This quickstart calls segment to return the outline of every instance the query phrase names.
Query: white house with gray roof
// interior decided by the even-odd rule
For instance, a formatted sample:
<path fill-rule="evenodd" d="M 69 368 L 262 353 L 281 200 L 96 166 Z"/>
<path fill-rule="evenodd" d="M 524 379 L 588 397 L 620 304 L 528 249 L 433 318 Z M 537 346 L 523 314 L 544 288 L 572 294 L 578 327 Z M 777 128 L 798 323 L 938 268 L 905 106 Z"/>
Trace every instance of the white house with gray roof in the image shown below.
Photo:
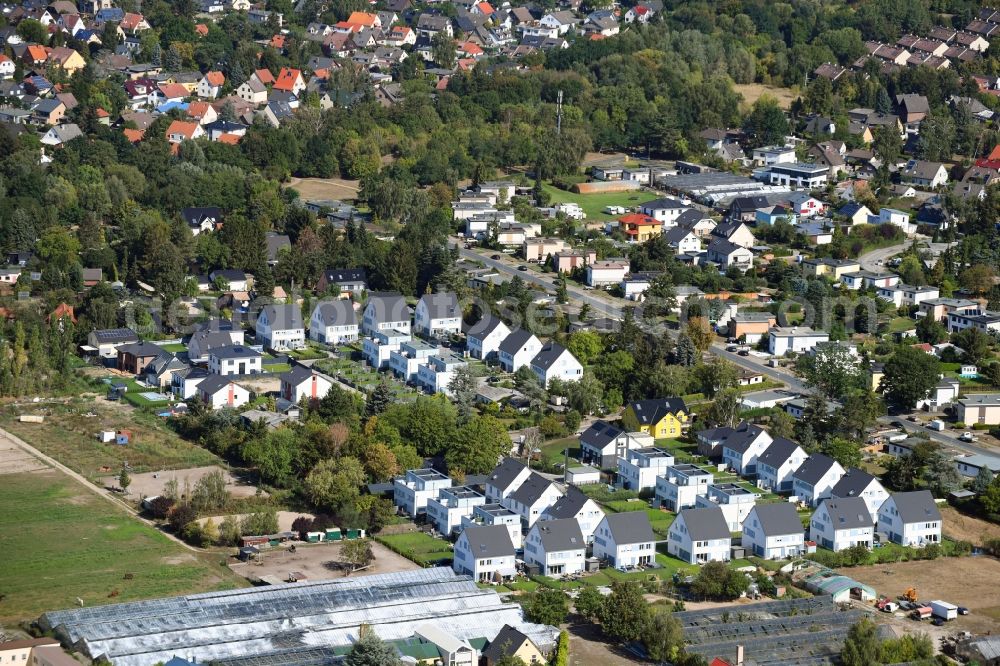
<path fill-rule="evenodd" d="M 432 522 L 438 532 L 446 536 L 460 529 L 462 522 L 462 518 L 471 515 L 475 507 L 486 504 L 486 498 L 480 493 L 468 486 L 457 486 L 459 487 L 441 488 L 436 498 L 432 497 L 427 500 L 426 509 L 428 521 Z"/>
<path fill-rule="evenodd" d="M 417 303 L 414 314 L 414 327 L 419 334 L 436 337 L 441 336 L 456 335 L 461 332 L 461 312 L 456 295 L 451 292 L 440 292 L 431 294 L 424 294 Z"/>
<path fill-rule="evenodd" d="M 879 509 L 878 516 L 878 531 L 887 535 L 890 541 L 903 545 L 921 547 L 933 543 L 939 543 L 941 539 L 942 517 L 930 492 L 926 490 L 891 494 Z"/>
<path fill-rule="evenodd" d="M 440 353 L 426 358 L 425 362 L 418 365 L 416 382 L 430 393 L 439 393 L 451 396 L 450 386 L 457 370 L 468 366 L 467 360 L 455 354 L 447 353 Z"/>
<path fill-rule="evenodd" d="M 536 473 L 532 472 L 516 490 L 501 500 L 502 504 L 516 513 L 520 516 L 525 527 L 530 527 L 538 520 L 542 513 L 562 497 L 563 493 L 555 482 Z"/>
<path fill-rule="evenodd" d="M 507 529 L 501 525 L 491 526 L 470 526 L 465 528 L 455 543 L 452 568 L 456 573 L 469 575 L 479 582 L 489 582 L 498 578 L 502 579 L 513 578 L 516 574 L 515 549 Z"/>
<path fill-rule="evenodd" d="M 879 509 L 890 495 L 876 477 L 858 468 L 850 468 L 830 491 L 830 498 L 842 499 L 853 497 L 858 497 L 864 500 L 871 518 L 872 526 L 877 522 Z"/>
<path fill-rule="evenodd" d="M 531 474 L 531 470 L 523 463 L 513 458 L 507 457 L 488 475 L 486 482 L 486 496 L 489 502 L 500 503 L 524 483 Z"/>
<path fill-rule="evenodd" d="M 874 538 L 874 526 L 864 500 L 858 497 L 836 499 L 830 498 L 821 501 L 819 505 L 810 518 L 810 538 L 821 546 L 836 552 L 857 545 L 862 545 L 871 549 Z"/>
<path fill-rule="evenodd" d="M 426 508 L 428 500 L 439 495 L 440 491 L 452 487 L 452 479 L 433 468 L 409 469 L 401 476 L 393 479 L 393 492 L 395 505 L 413 517 L 426 512 Z"/>
<path fill-rule="evenodd" d="M 331 345 L 340 345 L 358 340 L 359 330 L 356 312 L 350 299 L 322 300 L 314 309 L 310 318 L 309 339 Z"/>
<path fill-rule="evenodd" d="M 542 349 L 542 343 L 536 336 L 523 329 L 516 329 L 504 338 L 498 348 L 498 359 L 503 370 L 510 372 L 516 372 L 520 367 L 528 366 L 535 357 Z"/>
<path fill-rule="evenodd" d="M 474 506 L 471 515 L 461 517 L 461 529 L 478 526 L 492 526 L 496 525 L 503 526 L 508 532 L 515 549 L 520 549 L 523 544 L 523 535 L 520 517 L 515 513 L 500 504 L 492 502 Z"/>
<path fill-rule="evenodd" d="M 796 443 L 788 439 L 779 437 L 773 440 L 769 446 L 757 458 L 757 486 L 765 490 L 780 492 L 792 491 L 793 474 L 809 455 Z"/>
<path fill-rule="evenodd" d="M 466 349 L 473 358 L 486 360 L 496 357 L 500 346 L 503 341 L 511 332 L 505 323 L 497 317 L 487 315 L 478 322 L 470 327 L 466 334 Z"/>
<path fill-rule="evenodd" d="M 226 376 L 234 376 L 256 374 L 262 372 L 262 357 L 260 353 L 247 346 L 239 345 L 229 345 L 213 348 L 209 351 L 208 368 L 211 373 Z"/>
<path fill-rule="evenodd" d="M 645 510 L 607 514 L 598 526 L 593 539 L 593 553 L 595 557 L 606 561 L 615 568 L 620 570 L 649 565 L 655 561 L 655 537 Z"/>
<path fill-rule="evenodd" d="M 618 458 L 618 476 L 617 483 L 620 487 L 630 490 L 639 491 L 655 488 L 657 477 L 662 475 L 675 461 L 674 456 L 667 449 L 656 447 L 645 447 L 627 450 L 624 457 Z"/>
<path fill-rule="evenodd" d="M 717 506 L 721 509 L 726 520 L 730 532 L 739 532 L 746 517 L 755 505 L 759 495 L 735 483 L 718 483 L 709 485 L 705 494 L 697 496 L 695 500 L 695 508 L 703 508 Z"/>
<path fill-rule="evenodd" d="M 961 455 L 954 458 L 957 470 L 964 476 L 974 478 L 978 476 L 983 468 L 986 468 L 991 474 L 995 475 L 1000 474 L 1000 457 L 978 454 L 973 455 Z"/>
<path fill-rule="evenodd" d="M 798 556 L 804 553 L 804 529 L 795 508 L 790 502 L 755 505 L 742 524 L 742 545 L 748 553 L 766 559 L 785 559 Z"/>
<path fill-rule="evenodd" d="M 362 322 L 362 335 L 369 337 L 378 332 L 383 332 L 393 330 L 408 334 L 411 332 L 411 319 L 409 309 L 403 296 L 397 292 L 373 292 L 370 296 L 363 313 Z"/>
<path fill-rule="evenodd" d="M 580 436 L 581 456 L 582 462 L 594 464 L 604 469 L 615 469 L 619 460 L 626 458 L 628 450 L 651 446 L 654 442 L 653 438 L 641 432 L 629 433 L 602 420 L 598 420 L 591 424 Z"/>
<path fill-rule="evenodd" d="M 544 346 L 530 362 L 530 367 L 538 379 L 541 386 L 548 387 L 554 378 L 567 382 L 579 381 L 583 375 L 583 366 L 570 351 L 558 343 L 550 342 Z"/>
<path fill-rule="evenodd" d="M 299 304 L 274 304 L 265 306 L 258 315 L 255 327 L 257 342 L 266 348 L 278 351 L 302 348 L 305 344 L 305 329 Z"/>
<path fill-rule="evenodd" d="M 773 439 L 768 432 L 759 426 L 743 421 L 734 428 L 715 428 L 714 437 L 721 449 L 724 463 L 740 475 L 752 475 L 756 473 L 757 459 L 766 449 L 772 443 Z"/>
<path fill-rule="evenodd" d="M 793 474 L 792 492 L 801 500 L 812 506 L 817 506 L 821 500 L 829 497 L 832 489 L 845 473 L 844 469 L 839 463 L 828 456 L 820 453 L 809 455 Z"/>
<path fill-rule="evenodd" d="M 567 493 L 546 509 L 541 516 L 540 520 L 551 520 L 571 518 L 576 520 L 586 541 L 590 543 L 599 523 L 604 519 L 605 513 L 597 503 L 575 487 L 569 486 Z"/>
<path fill-rule="evenodd" d="M 681 510 L 669 528 L 667 549 L 669 554 L 691 564 L 703 564 L 710 561 L 729 561 L 731 557 L 731 533 L 721 510 L 717 507 L 691 508 Z"/>
<path fill-rule="evenodd" d="M 543 576 L 562 576 L 576 574 L 585 569 L 586 542 L 576 520 L 570 519 L 537 521 L 525 536 L 524 559 L 527 564 L 537 566 Z"/>

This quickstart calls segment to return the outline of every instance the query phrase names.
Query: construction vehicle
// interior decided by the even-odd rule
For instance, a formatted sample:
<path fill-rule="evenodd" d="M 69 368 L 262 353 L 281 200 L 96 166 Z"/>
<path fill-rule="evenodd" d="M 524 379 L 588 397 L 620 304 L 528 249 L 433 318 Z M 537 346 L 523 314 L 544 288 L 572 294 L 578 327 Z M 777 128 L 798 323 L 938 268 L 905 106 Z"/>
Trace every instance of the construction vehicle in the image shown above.
<path fill-rule="evenodd" d="M 916 588 L 910 586 L 904 593 L 900 598 L 910 602 L 916 602 L 918 597 Z"/>

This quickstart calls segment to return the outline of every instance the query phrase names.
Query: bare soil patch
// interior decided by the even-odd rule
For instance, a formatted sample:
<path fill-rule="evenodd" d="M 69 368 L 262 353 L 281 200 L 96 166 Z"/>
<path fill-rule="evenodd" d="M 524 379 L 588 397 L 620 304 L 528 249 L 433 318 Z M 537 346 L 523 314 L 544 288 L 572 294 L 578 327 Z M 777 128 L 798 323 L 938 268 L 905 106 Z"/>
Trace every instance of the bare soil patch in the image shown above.
<path fill-rule="evenodd" d="M 37 471 L 47 469 L 47 465 L 29 453 L 20 448 L 12 441 L 3 436 L 0 440 L 0 475 Z"/>
<path fill-rule="evenodd" d="M 569 663 L 573 666 L 588 666 L 594 664 L 613 666 L 619 666 L 632 665 L 640 662 L 626 651 L 619 645 L 607 642 L 598 624 L 581 623 L 570 625 L 566 627 L 570 636 L 569 653 Z"/>
<path fill-rule="evenodd" d="M 772 86 L 756 83 L 749 84 L 734 84 L 734 89 L 742 95 L 747 106 L 751 106 L 762 96 L 766 94 L 777 99 L 779 106 L 784 109 L 788 109 L 798 94 L 789 88 Z"/>
<path fill-rule="evenodd" d="M 962 514 L 952 507 L 948 506 L 939 507 L 943 520 L 943 532 L 952 539 L 967 541 L 976 545 L 980 545 L 986 540 L 1000 538 L 1000 525 Z"/>
<path fill-rule="evenodd" d="M 360 181 L 341 179 L 299 178 L 292 177 L 287 186 L 296 189 L 304 200 L 322 200 L 326 199 L 347 200 L 356 200 L 360 187 Z"/>
<path fill-rule="evenodd" d="M 309 544 L 295 543 L 296 549 L 293 553 L 286 547 L 261 550 L 261 564 L 253 563 L 234 563 L 229 566 L 234 572 L 252 581 L 260 579 L 286 581 L 290 572 L 302 573 L 309 580 L 335 579 L 344 577 L 344 571 L 339 566 L 342 561 L 340 554 L 342 541 L 329 543 Z M 372 541 L 371 545 L 375 558 L 369 568 L 349 574 L 354 577 L 411 570 L 419 568 L 415 563 L 393 552 L 379 543 Z"/>
<path fill-rule="evenodd" d="M 200 479 L 215 471 L 221 471 L 226 481 L 226 487 L 232 497 L 237 498 L 256 496 L 257 487 L 249 483 L 232 473 L 217 465 L 175 470 L 150 472 L 131 475 L 131 483 L 129 487 L 129 495 L 134 498 L 151 497 L 163 494 L 167 482 L 175 478 L 177 482 L 179 492 L 184 493 L 186 488 L 192 489 Z M 118 483 L 117 475 L 103 477 L 98 481 L 103 485 L 111 487 L 117 487 Z"/>
<path fill-rule="evenodd" d="M 948 624 L 949 631 L 969 630 L 975 632 L 995 631 L 1000 629 L 1000 615 L 990 615 L 1000 610 L 1000 586 L 994 583 L 1000 579 L 1000 560 L 990 557 L 981 557 L 943 558 L 931 561 L 914 561 L 843 569 L 842 573 L 874 587 L 878 593 L 894 598 L 903 593 L 911 586 L 916 588 L 920 601 L 942 600 L 970 608 L 970 614 Z"/>
<path fill-rule="evenodd" d="M 304 516 L 310 518 L 316 517 L 309 513 L 286 511 L 277 511 L 278 527 L 280 531 L 291 531 L 292 524 L 297 517 Z M 198 520 L 199 524 L 203 525 L 211 518 L 217 527 L 226 517 L 224 514 L 219 516 L 205 517 Z M 233 514 L 238 521 L 243 518 L 245 514 Z"/>

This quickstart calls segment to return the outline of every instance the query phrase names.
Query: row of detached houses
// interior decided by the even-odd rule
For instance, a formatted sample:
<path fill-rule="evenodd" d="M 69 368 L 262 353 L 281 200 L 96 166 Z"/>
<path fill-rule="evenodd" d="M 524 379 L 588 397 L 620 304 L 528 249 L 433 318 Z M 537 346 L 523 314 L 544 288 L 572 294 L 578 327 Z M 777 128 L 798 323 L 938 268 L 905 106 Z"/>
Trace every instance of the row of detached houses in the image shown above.
<path fill-rule="evenodd" d="M 589 562 L 602 560 L 619 570 L 650 565 L 655 557 L 655 541 L 646 512 L 606 515 L 597 503 L 572 486 L 565 490 L 557 483 L 531 470 L 518 461 L 507 457 L 485 480 L 483 493 L 470 486 L 453 486 L 450 478 L 433 469 L 410 470 L 393 482 L 394 500 L 399 510 L 415 517 L 423 515 L 444 536 L 457 534 L 453 566 L 457 572 L 469 574 L 481 581 L 502 580 L 514 576 L 519 552 L 527 566 L 547 576 L 570 575 L 584 571 Z"/>

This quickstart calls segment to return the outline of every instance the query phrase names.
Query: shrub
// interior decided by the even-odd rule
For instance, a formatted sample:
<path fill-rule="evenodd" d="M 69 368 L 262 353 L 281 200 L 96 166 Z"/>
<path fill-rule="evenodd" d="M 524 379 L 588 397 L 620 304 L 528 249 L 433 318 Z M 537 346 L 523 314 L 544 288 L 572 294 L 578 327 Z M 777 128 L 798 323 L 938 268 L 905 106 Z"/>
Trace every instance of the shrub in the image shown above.
<path fill-rule="evenodd" d="M 176 501 L 166 496 L 158 496 L 149 502 L 149 512 L 153 518 L 162 520 L 168 516 Z"/>
<path fill-rule="evenodd" d="M 556 651 L 555 659 L 553 660 L 554 666 L 568 666 L 569 648 L 569 640 L 567 630 L 562 630 L 559 635 Z"/>

